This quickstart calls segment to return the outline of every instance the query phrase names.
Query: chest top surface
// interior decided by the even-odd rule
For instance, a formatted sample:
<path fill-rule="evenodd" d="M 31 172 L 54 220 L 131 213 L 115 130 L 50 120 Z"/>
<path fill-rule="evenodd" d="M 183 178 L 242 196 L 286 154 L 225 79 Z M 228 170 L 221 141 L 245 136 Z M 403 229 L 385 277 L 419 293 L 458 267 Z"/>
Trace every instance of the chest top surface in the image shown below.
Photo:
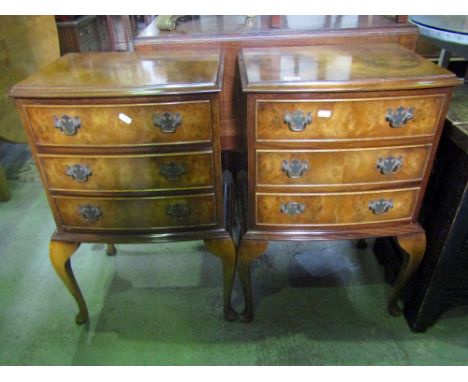
<path fill-rule="evenodd" d="M 223 66 L 220 50 L 214 49 L 202 53 L 188 50 L 145 53 L 113 52 L 87 53 L 71 53 L 63 56 L 13 87 L 10 94 L 15 98 L 28 97 L 38 98 L 101 97 L 117 97 L 141 95 L 180 94 L 212 92 L 220 92 Z"/>
<path fill-rule="evenodd" d="M 360 91 L 410 89 L 453 86 L 459 83 L 455 75 L 445 69 L 438 66 L 411 51 L 396 44 L 364 44 L 351 46 L 345 45 L 263 48 L 247 48 L 240 51 L 239 58 L 243 90 L 247 92 L 290 92 L 303 91 L 307 92 L 328 91 Z"/>

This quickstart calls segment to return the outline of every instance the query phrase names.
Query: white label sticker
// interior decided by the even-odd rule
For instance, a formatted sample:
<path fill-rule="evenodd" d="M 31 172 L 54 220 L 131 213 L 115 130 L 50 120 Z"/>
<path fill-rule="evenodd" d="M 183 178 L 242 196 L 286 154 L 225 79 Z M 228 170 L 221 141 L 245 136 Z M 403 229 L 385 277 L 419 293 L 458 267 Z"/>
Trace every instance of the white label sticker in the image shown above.
<path fill-rule="evenodd" d="M 319 110 L 318 113 L 318 117 L 325 118 L 330 118 L 332 114 L 333 113 L 329 110 Z"/>
<path fill-rule="evenodd" d="M 120 120 L 127 124 L 131 124 L 132 123 L 132 119 L 126 115 L 122 113 L 120 113 L 119 116 L 118 116 Z"/>
<path fill-rule="evenodd" d="M 283 80 L 286 81 L 300 81 L 301 79 L 301 77 L 299 76 L 283 76 Z"/>

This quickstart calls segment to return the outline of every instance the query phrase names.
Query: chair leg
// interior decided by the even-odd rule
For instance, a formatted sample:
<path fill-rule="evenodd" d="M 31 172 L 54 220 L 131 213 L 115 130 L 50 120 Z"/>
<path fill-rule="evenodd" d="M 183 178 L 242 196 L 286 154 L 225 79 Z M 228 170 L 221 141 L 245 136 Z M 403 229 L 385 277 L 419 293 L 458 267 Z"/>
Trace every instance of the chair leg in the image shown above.
<path fill-rule="evenodd" d="M 9 191 L 7 179 L 4 171 L 1 165 L 0 166 L 0 201 L 7 201 L 9 200 L 11 196 Z"/>

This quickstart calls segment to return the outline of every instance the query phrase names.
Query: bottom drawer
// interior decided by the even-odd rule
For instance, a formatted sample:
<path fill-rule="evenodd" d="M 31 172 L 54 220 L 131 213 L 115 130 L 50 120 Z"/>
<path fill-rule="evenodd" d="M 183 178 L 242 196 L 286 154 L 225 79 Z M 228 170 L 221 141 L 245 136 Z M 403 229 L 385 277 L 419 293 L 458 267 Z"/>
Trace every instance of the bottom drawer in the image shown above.
<path fill-rule="evenodd" d="M 339 225 L 346 225 L 372 223 L 411 219 L 419 190 L 419 188 L 386 191 L 351 193 L 307 194 L 276 194 L 256 193 L 256 221 L 257 225 L 290 226 Z"/>
<path fill-rule="evenodd" d="M 89 230 L 124 230 L 144 230 L 162 228 L 177 228 L 214 225 L 217 223 L 216 218 L 215 194 L 204 195 L 137 198 L 88 198 L 66 197 L 54 197 L 54 202 L 63 226 L 69 228 L 89 228 Z"/>

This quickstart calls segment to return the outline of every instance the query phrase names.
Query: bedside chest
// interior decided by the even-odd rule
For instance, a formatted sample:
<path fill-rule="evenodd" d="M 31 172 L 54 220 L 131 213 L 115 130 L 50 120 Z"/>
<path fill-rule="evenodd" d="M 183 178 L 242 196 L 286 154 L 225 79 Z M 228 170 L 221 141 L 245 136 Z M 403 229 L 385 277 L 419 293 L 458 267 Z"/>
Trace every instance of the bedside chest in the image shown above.
<path fill-rule="evenodd" d="M 177 51 L 163 54 L 95 53 L 66 55 L 33 76 L 16 85 L 11 92 L 16 101 L 47 195 L 57 227 L 50 244 L 50 255 L 53 266 L 77 302 L 80 310 L 75 321 L 82 323 L 88 320 L 88 311 L 71 269 L 70 258 L 82 242 L 109 243 L 110 252 L 114 251 L 113 243 L 131 243 L 182 240 L 204 240 L 207 248 L 222 259 L 224 279 L 224 313 L 227 320 L 237 318 L 231 307 L 231 292 L 235 269 L 235 247 L 230 233 L 231 207 L 231 184 L 229 173 L 223 180 L 220 155 L 219 128 L 219 98 L 223 66 L 220 51 L 203 52 Z"/>
<path fill-rule="evenodd" d="M 388 302 L 389 312 L 396 315 L 401 312 L 397 304 L 400 291 L 418 265 L 425 251 L 425 235 L 417 219 L 453 86 L 459 83 L 454 75 L 406 49 L 394 44 L 371 45 L 293 47 L 269 49 L 244 49 L 239 56 L 241 78 L 246 99 L 248 167 L 244 204 L 245 229 L 239 247 L 239 274 L 245 298 L 244 321 L 254 318 L 249 264 L 265 251 L 269 240 L 326 240 L 394 236 L 407 254 L 407 259 L 401 270 Z"/>

